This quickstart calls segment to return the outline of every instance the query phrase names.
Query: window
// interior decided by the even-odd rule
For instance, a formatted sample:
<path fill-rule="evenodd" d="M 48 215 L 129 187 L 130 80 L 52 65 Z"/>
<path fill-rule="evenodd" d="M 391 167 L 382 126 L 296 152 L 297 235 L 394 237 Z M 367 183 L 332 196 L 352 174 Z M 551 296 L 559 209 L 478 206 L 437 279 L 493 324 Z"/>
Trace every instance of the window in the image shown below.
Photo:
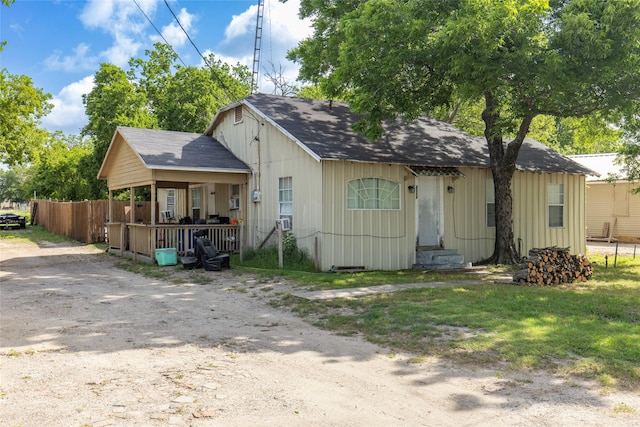
<path fill-rule="evenodd" d="M 487 227 L 496 227 L 495 206 L 495 201 L 494 184 L 492 179 L 486 179 L 486 223 Z"/>
<path fill-rule="evenodd" d="M 235 184 L 230 186 L 230 209 L 232 210 L 236 210 L 240 209 L 240 186 L 239 184 Z"/>
<path fill-rule="evenodd" d="M 398 183 L 384 179 L 378 178 L 361 178 L 352 180 L 347 183 L 347 209 L 354 209 L 385 210 L 396 210 L 400 209 L 400 187 Z"/>
<path fill-rule="evenodd" d="M 243 115 L 242 106 L 238 106 L 234 108 L 234 123 L 239 123 L 242 121 L 243 117 Z"/>
<path fill-rule="evenodd" d="M 175 213 L 175 189 L 169 189 L 167 190 L 166 191 L 166 210 Z"/>
<path fill-rule="evenodd" d="M 202 189 L 198 188 L 196 189 L 192 189 L 191 191 L 192 205 L 192 216 L 194 221 L 200 219 L 201 205 L 201 190 Z"/>
<path fill-rule="evenodd" d="M 292 225 L 293 207 L 293 198 L 292 181 L 292 177 L 283 177 L 279 178 L 278 193 L 278 212 L 279 218 L 288 218 L 290 226 Z"/>
<path fill-rule="evenodd" d="M 550 228 L 564 227 L 564 184 L 548 184 L 548 224 Z"/>

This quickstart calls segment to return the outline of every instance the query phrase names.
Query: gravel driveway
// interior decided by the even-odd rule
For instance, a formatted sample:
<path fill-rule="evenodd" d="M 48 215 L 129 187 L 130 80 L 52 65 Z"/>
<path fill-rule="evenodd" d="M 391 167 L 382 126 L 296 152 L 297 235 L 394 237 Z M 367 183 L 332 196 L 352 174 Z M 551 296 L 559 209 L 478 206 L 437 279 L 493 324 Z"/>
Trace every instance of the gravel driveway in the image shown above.
<path fill-rule="evenodd" d="M 286 283 L 268 282 L 228 272 L 209 272 L 211 284 L 190 284 L 186 272 L 183 284 L 151 279 L 115 268 L 118 258 L 81 245 L 19 245 L 0 239 L 0 425 L 5 426 L 357 426 L 639 426 L 640 397 L 638 393 L 604 392 L 597 385 L 549 376 L 541 372 L 514 372 L 505 367 L 468 369 L 432 359 L 413 364 L 409 355 L 395 354 L 354 337 L 342 337 L 318 329 L 287 312 L 272 308 L 267 302 L 277 294 L 292 291 Z"/>

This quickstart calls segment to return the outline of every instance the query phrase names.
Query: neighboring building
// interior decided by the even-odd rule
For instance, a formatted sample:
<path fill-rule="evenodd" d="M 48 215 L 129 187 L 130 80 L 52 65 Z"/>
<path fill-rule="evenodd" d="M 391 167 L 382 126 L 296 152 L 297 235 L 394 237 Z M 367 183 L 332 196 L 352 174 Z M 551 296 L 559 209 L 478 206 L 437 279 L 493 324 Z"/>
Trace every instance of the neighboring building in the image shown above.
<path fill-rule="evenodd" d="M 616 163 L 617 154 L 613 153 L 569 156 L 573 160 L 598 173 L 587 177 L 586 204 L 587 236 L 588 240 L 617 238 L 622 241 L 633 242 L 640 242 L 640 193 L 633 194 L 631 190 L 640 186 L 639 181 L 631 182 L 623 178 L 620 165 Z"/>
<path fill-rule="evenodd" d="M 219 110 L 204 135 L 126 128 L 117 129 L 98 177 L 108 180 L 110 192 L 118 188 L 151 187 L 152 201 L 174 221 L 184 216 L 199 217 L 208 222 L 217 215 L 236 218 L 242 227 L 241 239 L 243 246 L 257 247 L 273 239 L 276 221 L 285 220 L 301 248 L 307 249 L 321 270 L 350 266 L 387 270 L 406 269 L 418 264 L 437 269 L 437 262 L 458 266 L 485 259 L 493 253 L 495 238 L 494 194 L 486 140 L 467 134 L 445 123 L 424 116 L 412 124 L 398 121 L 385 126 L 385 135 L 374 143 L 351 130 L 358 117 L 343 103 L 259 94 L 255 94 Z M 535 141 L 527 139 L 521 148 L 513 183 L 513 205 L 516 245 L 524 256 L 530 248 L 551 246 L 570 247 L 573 253 L 586 252 L 585 193 L 585 174 L 592 171 Z M 128 235 L 122 228 L 119 232 L 124 239 Z"/>

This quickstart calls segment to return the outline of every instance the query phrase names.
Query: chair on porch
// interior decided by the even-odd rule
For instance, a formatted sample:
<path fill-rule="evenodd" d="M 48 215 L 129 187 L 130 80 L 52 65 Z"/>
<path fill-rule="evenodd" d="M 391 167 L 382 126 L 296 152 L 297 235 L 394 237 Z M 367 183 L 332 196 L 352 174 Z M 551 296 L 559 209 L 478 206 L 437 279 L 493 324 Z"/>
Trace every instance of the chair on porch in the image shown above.
<path fill-rule="evenodd" d="M 174 222 L 175 220 L 174 211 L 170 210 L 165 210 L 160 212 L 162 221 L 163 223 L 167 223 Z"/>

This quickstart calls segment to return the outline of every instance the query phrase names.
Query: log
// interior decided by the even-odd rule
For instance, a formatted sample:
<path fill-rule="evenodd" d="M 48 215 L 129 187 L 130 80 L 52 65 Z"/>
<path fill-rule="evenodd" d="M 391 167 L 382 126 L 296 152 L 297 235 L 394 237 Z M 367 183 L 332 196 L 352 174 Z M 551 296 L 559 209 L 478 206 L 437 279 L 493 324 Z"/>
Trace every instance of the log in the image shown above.
<path fill-rule="evenodd" d="M 587 257 L 582 255 L 571 256 L 568 248 L 561 248 L 553 246 L 545 248 L 534 248 L 529 250 L 528 257 L 523 259 L 520 265 L 521 269 L 514 273 L 513 278 L 513 282 L 524 283 L 529 283 L 541 285 L 547 285 L 564 283 L 583 282 L 589 280 L 593 273 L 593 267 Z"/>

